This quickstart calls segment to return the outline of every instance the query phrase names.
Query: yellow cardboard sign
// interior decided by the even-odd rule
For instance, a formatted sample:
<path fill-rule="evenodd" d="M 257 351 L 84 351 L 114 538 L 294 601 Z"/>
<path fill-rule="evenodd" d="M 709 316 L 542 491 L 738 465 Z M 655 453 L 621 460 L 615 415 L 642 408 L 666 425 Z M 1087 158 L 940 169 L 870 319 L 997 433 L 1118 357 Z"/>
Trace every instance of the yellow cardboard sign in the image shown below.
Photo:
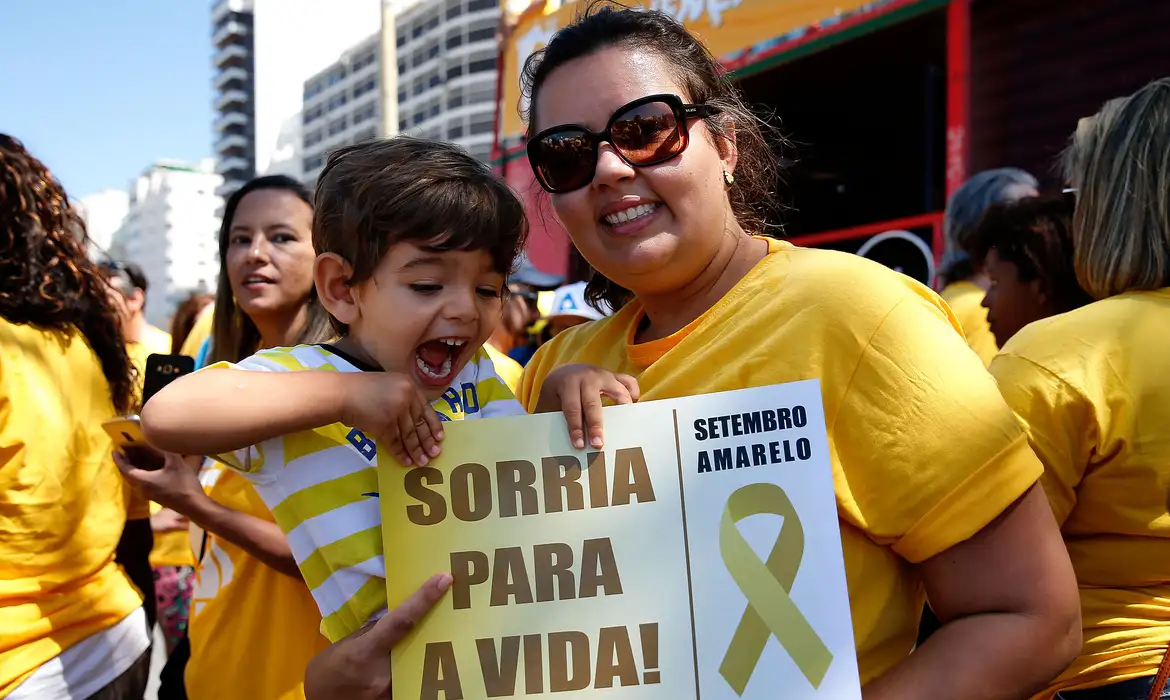
<path fill-rule="evenodd" d="M 600 697 L 635 700 L 767 698 L 861 700 L 829 453 L 818 381 L 811 381 L 605 409 L 607 447 L 599 451 L 572 450 L 561 414 L 448 424 L 443 456 L 427 467 L 404 468 L 388 462 L 380 472 L 389 601 L 397 605 L 435 572 L 451 571 L 453 588 L 434 611 L 392 653 L 395 700 L 478 700 L 508 697 Z"/>

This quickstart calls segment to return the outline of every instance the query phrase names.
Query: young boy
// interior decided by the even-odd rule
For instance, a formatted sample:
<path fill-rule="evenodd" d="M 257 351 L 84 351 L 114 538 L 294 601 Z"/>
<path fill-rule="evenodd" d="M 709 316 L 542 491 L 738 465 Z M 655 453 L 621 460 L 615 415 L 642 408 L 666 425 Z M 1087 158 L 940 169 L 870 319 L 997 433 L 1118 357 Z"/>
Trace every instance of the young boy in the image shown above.
<path fill-rule="evenodd" d="M 158 394 L 142 412 L 143 428 L 152 444 L 165 451 L 213 455 L 251 480 L 284 532 L 302 574 L 322 613 L 322 633 L 333 642 L 350 634 L 387 608 L 375 440 L 404 464 L 424 464 L 438 453 L 443 421 L 524 414 L 524 410 L 496 374 L 483 347 L 500 317 L 506 277 L 526 235 L 526 220 L 520 200 L 490 170 L 454 145 L 400 137 L 354 145 L 333 152 L 318 182 L 313 230 L 315 288 L 340 337 L 335 343 L 264 350 L 236 365 L 217 364 L 174 383 Z"/>

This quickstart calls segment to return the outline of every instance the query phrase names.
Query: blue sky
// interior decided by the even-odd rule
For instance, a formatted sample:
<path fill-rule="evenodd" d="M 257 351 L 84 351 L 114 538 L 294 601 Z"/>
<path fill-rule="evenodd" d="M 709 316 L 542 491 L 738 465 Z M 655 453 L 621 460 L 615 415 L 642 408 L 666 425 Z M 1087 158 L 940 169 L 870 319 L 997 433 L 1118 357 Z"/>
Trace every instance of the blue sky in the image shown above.
<path fill-rule="evenodd" d="M 0 43 L 0 130 L 18 138 L 59 177 L 71 197 L 77 198 L 107 187 L 123 189 L 155 159 L 166 158 L 192 161 L 211 155 L 212 108 L 210 22 L 211 0 L 12 0 L 3 3 L 4 38 Z"/>

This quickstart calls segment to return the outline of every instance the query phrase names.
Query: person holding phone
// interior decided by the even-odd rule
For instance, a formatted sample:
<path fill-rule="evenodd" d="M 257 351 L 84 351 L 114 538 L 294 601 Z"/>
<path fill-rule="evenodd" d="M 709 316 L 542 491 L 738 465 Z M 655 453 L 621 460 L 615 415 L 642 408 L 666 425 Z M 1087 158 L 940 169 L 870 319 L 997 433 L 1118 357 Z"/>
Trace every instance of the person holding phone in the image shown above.
<path fill-rule="evenodd" d="M 0 309 L 0 509 L 4 524 L 0 531 L 0 696 L 10 700 L 137 700 L 143 697 L 150 666 L 149 605 L 153 598 L 148 558 L 152 540 L 146 502 L 124 483 L 110 459 L 111 441 L 101 427 L 104 420 L 133 411 L 136 395 L 133 366 L 124 342 L 117 313 L 98 268 L 87 258 L 85 229 L 62 187 L 46 167 L 11 136 L 0 134 Z"/>
<path fill-rule="evenodd" d="M 159 700 L 182 697 L 193 700 L 235 698 L 298 700 L 303 697 L 304 671 L 310 659 L 328 644 L 319 631 L 321 616 L 293 558 L 287 540 L 249 481 L 211 460 L 201 469 L 177 455 L 167 454 L 158 469 L 115 454 L 124 476 L 152 499 L 189 518 L 196 534 L 191 538 L 203 555 L 197 565 L 188 632 L 187 657 L 177 654 L 164 671 Z M 333 335 L 326 313 L 314 296 L 312 272 L 315 255 L 310 236 L 313 211 L 310 194 L 296 181 L 280 175 L 252 179 L 227 200 L 219 240 L 221 276 L 214 309 L 210 360 L 237 362 L 263 348 L 328 341 Z"/>

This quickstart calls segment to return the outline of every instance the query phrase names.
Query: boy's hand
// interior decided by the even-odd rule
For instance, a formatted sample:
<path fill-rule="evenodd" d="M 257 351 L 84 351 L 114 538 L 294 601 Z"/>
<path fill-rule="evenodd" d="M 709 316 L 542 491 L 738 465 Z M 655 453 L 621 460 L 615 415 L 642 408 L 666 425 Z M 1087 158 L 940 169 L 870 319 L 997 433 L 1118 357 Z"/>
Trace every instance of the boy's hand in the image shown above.
<path fill-rule="evenodd" d="M 402 465 L 425 465 L 440 453 L 439 443 L 444 436 L 441 420 L 429 402 L 409 377 L 399 373 L 385 372 L 354 375 L 361 378 L 344 397 L 343 423 L 361 430 L 369 436 L 387 446 Z"/>
<path fill-rule="evenodd" d="M 614 373 L 595 366 L 583 364 L 566 364 L 554 370 L 546 377 L 538 400 L 536 413 L 562 411 L 566 418 L 572 443 L 576 449 L 584 449 L 586 429 L 590 438 L 590 447 L 601 448 L 604 444 L 602 422 L 602 397 L 608 397 L 616 404 L 631 404 L 640 398 L 640 390 L 636 379 L 630 375 Z"/>

